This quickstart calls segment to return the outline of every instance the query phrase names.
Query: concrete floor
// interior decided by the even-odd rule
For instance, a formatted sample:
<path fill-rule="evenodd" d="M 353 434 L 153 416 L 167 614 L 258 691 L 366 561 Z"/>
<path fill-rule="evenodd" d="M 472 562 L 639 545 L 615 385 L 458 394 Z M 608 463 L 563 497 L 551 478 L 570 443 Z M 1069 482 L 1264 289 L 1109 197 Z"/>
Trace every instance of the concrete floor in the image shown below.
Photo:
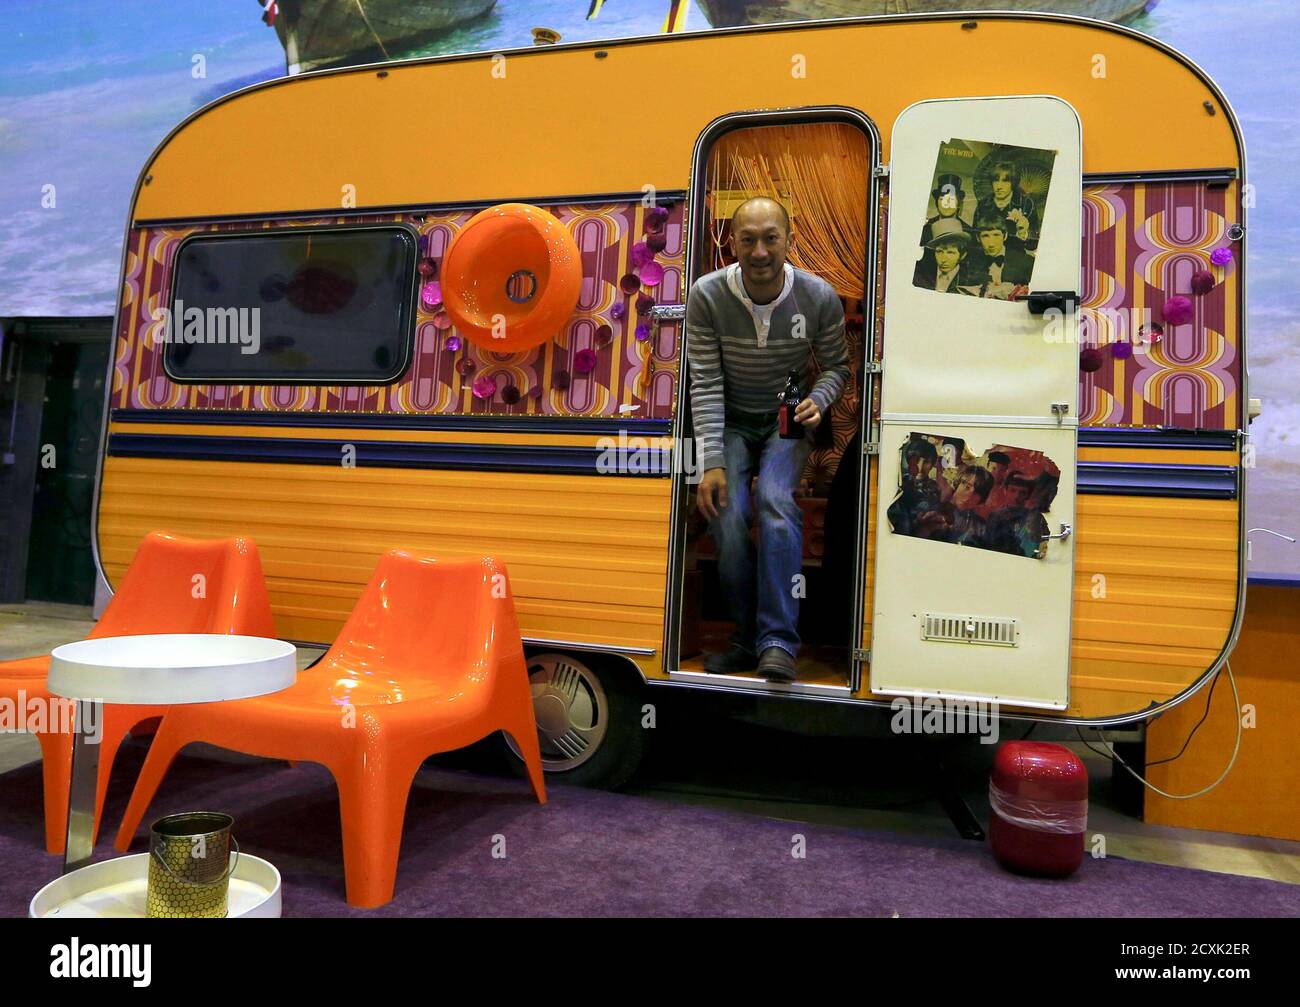
<path fill-rule="evenodd" d="M 894 741 L 803 738 L 745 724 L 698 721 L 661 733 L 647 766 L 629 790 L 662 800 L 702 804 L 785 820 L 952 837 L 955 829 L 921 780 L 901 779 Z M 1090 839 L 1104 834 L 1107 854 L 1124 858 L 1300 884 L 1300 843 L 1152 825 L 1118 811 L 1110 792 L 1107 760 L 1073 744 L 1093 779 L 1089 813 Z M 84 638 L 94 624 L 89 608 L 41 603 L 0 607 L 0 661 L 46 653 L 54 646 Z M 979 820 L 988 821 L 987 776 L 981 760 L 992 756 L 988 745 L 983 752 L 972 749 L 970 763 L 957 767 L 967 779 L 961 793 Z M 0 733 L 0 774 L 40 758 L 34 737 Z M 319 650 L 299 649 L 300 668 L 319 656 Z"/>

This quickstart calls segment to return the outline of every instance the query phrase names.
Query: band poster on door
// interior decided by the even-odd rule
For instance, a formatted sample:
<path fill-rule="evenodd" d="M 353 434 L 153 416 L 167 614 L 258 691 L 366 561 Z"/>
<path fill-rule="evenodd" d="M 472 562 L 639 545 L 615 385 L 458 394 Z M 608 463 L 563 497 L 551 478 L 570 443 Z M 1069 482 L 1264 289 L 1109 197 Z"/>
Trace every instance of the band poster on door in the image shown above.
<path fill-rule="evenodd" d="M 1003 300 L 1022 300 L 1028 295 L 1045 207 L 1057 151 L 953 138 L 940 141 L 912 284 L 926 290 Z"/>
<path fill-rule="evenodd" d="M 900 492 L 886 512 L 893 533 L 1037 559 L 1045 555 L 1048 527 L 1043 515 L 1049 511 L 1058 490 L 1060 468 L 1043 452 L 996 443 L 976 458 L 962 439 L 935 434 L 911 432 L 900 449 Z"/>

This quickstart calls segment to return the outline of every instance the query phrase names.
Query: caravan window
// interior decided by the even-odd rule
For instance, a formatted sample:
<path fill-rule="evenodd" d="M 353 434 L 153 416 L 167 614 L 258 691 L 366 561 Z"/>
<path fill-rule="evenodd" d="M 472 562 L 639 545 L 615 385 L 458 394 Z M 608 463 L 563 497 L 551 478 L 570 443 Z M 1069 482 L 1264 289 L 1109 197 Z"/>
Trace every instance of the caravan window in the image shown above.
<path fill-rule="evenodd" d="M 183 242 L 177 254 L 170 306 L 158 318 L 155 337 L 165 341 L 166 370 L 176 381 L 258 383 L 383 383 L 396 379 L 405 369 L 410 354 L 418 247 L 413 232 L 400 226 L 340 230 L 304 230 L 193 237 Z"/>

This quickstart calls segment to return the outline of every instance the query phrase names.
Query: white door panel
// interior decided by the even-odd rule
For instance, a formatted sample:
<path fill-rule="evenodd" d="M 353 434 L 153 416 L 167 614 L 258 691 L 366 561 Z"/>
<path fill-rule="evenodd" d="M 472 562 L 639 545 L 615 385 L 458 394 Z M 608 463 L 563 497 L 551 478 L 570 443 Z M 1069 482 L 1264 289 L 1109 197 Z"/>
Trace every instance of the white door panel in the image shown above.
<path fill-rule="evenodd" d="M 1032 314 L 1026 292 L 1079 290 L 1081 246 L 1081 130 L 1075 110 L 1056 97 L 1024 96 L 929 101 L 912 106 L 899 117 L 893 130 L 877 513 L 878 529 L 870 682 L 873 692 L 983 698 L 1016 705 L 1064 709 L 1067 700 L 1074 537 L 1052 539 L 1038 548 L 1039 530 L 1053 535 L 1074 524 L 1078 350 L 1074 313 Z"/>

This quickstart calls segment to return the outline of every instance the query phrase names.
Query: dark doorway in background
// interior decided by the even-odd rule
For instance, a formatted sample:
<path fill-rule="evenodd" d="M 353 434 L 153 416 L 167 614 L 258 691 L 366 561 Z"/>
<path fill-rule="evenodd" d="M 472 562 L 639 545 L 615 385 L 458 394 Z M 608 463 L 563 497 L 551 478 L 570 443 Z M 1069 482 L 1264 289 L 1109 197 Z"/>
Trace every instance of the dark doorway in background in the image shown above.
<path fill-rule="evenodd" d="M 60 342 L 52 345 L 46 380 L 45 408 L 42 417 L 25 592 L 28 599 L 89 605 L 93 603 L 95 572 L 91 541 L 96 463 L 102 415 L 108 341 L 98 342 Z M 46 468 L 41 455 L 52 454 L 56 464 Z"/>
<path fill-rule="evenodd" d="M 0 537 L 0 602 L 35 600 L 84 605 L 93 604 L 96 575 L 91 542 L 95 481 L 112 321 L 106 318 L 78 319 L 5 319 L 3 355 L 0 359 L 0 430 L 4 443 L 3 463 L 0 467 L 0 504 L 4 509 L 8 534 Z"/>

